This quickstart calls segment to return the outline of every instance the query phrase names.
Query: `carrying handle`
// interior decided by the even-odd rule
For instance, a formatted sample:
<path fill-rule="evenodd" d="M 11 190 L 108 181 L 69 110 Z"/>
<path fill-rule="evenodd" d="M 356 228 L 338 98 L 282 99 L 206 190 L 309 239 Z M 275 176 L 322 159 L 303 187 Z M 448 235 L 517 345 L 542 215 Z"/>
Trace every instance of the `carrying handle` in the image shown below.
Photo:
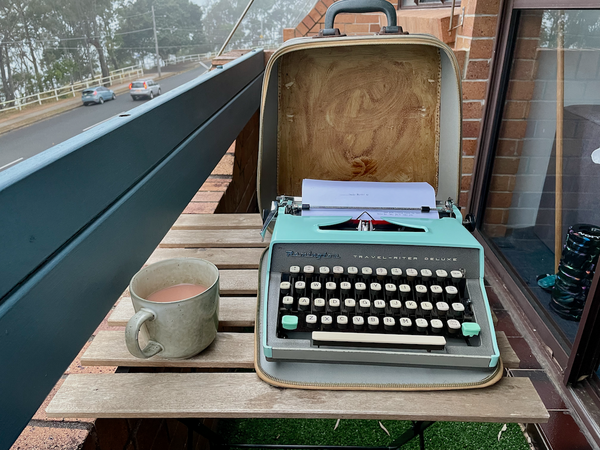
<path fill-rule="evenodd" d="M 326 11 L 324 29 L 318 34 L 322 37 L 335 35 L 340 36 L 339 30 L 334 28 L 334 22 L 336 14 L 345 13 L 360 13 L 381 12 L 386 14 L 387 20 L 387 26 L 382 28 L 381 34 L 404 34 L 401 27 L 397 27 L 396 12 L 392 4 L 385 0 L 341 0 L 332 4 Z"/>
<path fill-rule="evenodd" d="M 145 359 L 155 355 L 164 350 L 164 348 L 160 343 L 150 340 L 143 350 L 140 348 L 139 341 L 139 331 L 144 322 L 155 319 L 155 313 L 149 309 L 141 308 L 128 322 L 125 332 L 125 338 L 127 347 L 130 353 L 135 357 Z"/>

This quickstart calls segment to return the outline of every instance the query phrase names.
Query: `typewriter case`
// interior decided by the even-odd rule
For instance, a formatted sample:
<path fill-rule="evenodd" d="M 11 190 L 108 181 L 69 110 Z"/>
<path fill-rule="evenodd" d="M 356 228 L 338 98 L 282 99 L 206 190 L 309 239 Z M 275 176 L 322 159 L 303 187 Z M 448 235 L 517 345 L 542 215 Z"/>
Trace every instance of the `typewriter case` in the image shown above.
<path fill-rule="evenodd" d="M 329 180 L 394 182 L 425 181 L 434 187 L 438 202 L 451 198 L 458 202 L 461 168 L 461 88 L 458 64 L 451 48 L 433 36 L 421 34 L 380 34 L 372 36 L 348 36 L 299 38 L 288 41 L 272 55 L 265 70 L 261 103 L 257 194 L 260 211 L 267 210 L 278 195 L 301 196 L 302 180 L 306 178 Z M 345 6 L 348 0 L 333 3 L 327 14 L 336 6 Z M 370 4 L 379 2 L 352 1 L 348 3 Z M 391 7 L 394 21 L 396 12 L 390 3 L 380 0 Z"/>
<path fill-rule="evenodd" d="M 395 182 L 427 182 L 435 189 L 437 203 L 442 203 L 449 198 L 457 201 L 460 193 L 462 124 L 461 82 L 457 60 L 451 48 L 433 36 L 422 34 L 409 34 L 396 27 L 396 10 L 386 0 L 339 0 L 328 9 L 324 28 L 319 36 L 289 40 L 273 54 L 266 66 L 261 99 L 257 191 L 259 209 L 265 216 L 278 195 L 302 197 L 302 181 L 307 178 L 325 180 Z M 463 389 L 488 386 L 498 381 L 503 373 L 501 361 L 493 371 L 475 371 L 465 377 L 465 371 L 408 367 L 344 365 L 342 379 L 332 383 L 330 374 L 340 372 L 340 365 L 305 362 L 268 362 L 260 346 L 262 308 L 260 300 L 256 326 L 255 369 L 264 381 L 277 386 L 310 389 L 414 390 Z M 385 12 L 389 25 L 373 36 L 343 36 L 333 26 L 335 15 L 341 12 Z M 264 287 L 268 282 L 267 251 L 261 259 L 259 274 L 259 300 L 263 297 Z"/>

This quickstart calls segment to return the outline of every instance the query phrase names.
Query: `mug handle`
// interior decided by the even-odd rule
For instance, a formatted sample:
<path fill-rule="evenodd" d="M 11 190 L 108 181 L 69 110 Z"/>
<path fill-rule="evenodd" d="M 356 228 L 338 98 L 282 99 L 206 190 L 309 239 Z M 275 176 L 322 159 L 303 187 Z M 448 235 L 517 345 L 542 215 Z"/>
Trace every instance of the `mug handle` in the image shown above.
<path fill-rule="evenodd" d="M 139 341 L 139 331 L 144 322 L 148 320 L 154 320 L 156 316 L 154 312 L 148 309 L 142 308 L 128 321 L 125 332 L 125 337 L 127 348 L 132 355 L 139 358 L 145 359 L 153 356 L 164 350 L 163 346 L 158 342 L 150 340 L 143 350 L 140 348 Z"/>

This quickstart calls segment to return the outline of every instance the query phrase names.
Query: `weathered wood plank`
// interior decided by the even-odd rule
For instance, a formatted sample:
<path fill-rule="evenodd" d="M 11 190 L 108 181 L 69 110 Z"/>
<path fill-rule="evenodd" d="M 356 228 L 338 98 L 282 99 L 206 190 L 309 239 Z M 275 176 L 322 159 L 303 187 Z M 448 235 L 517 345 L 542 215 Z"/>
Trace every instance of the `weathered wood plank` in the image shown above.
<path fill-rule="evenodd" d="M 265 248 L 158 248 L 152 254 L 146 263 L 151 264 L 166 259 L 174 258 L 191 257 L 206 259 L 214 264 L 220 269 L 257 269 L 259 264 L 260 257 Z"/>
<path fill-rule="evenodd" d="M 269 240 L 267 237 L 263 243 L 259 230 L 255 229 L 234 229 L 232 230 L 172 230 L 167 233 L 159 245 L 161 248 L 194 247 L 214 248 L 259 247 L 263 248 L 269 246 Z"/>
<path fill-rule="evenodd" d="M 182 214 L 173 225 L 171 229 L 176 230 L 207 230 L 212 229 L 216 230 L 235 229 L 262 229 L 262 222 L 259 214 Z"/>
<path fill-rule="evenodd" d="M 489 388 L 471 390 L 418 392 L 339 391 L 280 389 L 263 382 L 253 373 L 137 373 L 108 375 L 96 374 L 83 374 L 69 375 L 46 409 L 47 416 L 57 418 L 180 418 L 189 417 L 232 418 L 241 417 L 264 418 L 324 418 L 405 420 L 539 423 L 547 421 L 549 416 L 530 379 L 507 377 Z"/>
<path fill-rule="evenodd" d="M 505 368 L 512 369 L 518 369 L 520 364 L 520 359 L 514 351 L 510 344 L 506 335 L 503 331 L 496 331 L 496 336 L 499 349 L 503 364 Z"/>
<path fill-rule="evenodd" d="M 219 325 L 222 327 L 250 327 L 254 326 L 256 310 L 256 297 L 220 297 Z M 123 297 L 117 304 L 108 319 L 107 324 L 110 326 L 125 326 L 134 313 L 134 309 L 130 297 Z"/>
<path fill-rule="evenodd" d="M 235 333 L 219 332 L 213 343 L 206 349 L 196 356 L 186 359 L 165 359 L 158 356 L 146 359 L 135 358 L 126 348 L 124 331 L 102 331 L 96 336 L 81 358 L 81 365 L 86 366 L 116 366 L 139 367 L 176 367 L 199 368 L 241 368 L 252 369 L 254 365 L 254 333 Z"/>
<path fill-rule="evenodd" d="M 256 295 L 258 288 L 258 270 L 220 270 L 220 291 L 221 295 Z"/>

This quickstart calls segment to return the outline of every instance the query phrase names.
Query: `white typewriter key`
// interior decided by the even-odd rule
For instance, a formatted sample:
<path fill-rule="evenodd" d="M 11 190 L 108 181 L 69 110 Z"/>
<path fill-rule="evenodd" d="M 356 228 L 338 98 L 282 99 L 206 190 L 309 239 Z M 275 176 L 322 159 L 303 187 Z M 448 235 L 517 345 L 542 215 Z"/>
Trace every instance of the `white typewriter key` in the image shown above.
<path fill-rule="evenodd" d="M 350 290 L 352 287 L 351 283 L 347 282 L 344 282 L 340 283 L 340 288 L 343 290 Z"/>
<path fill-rule="evenodd" d="M 282 300 L 282 302 L 283 306 L 287 309 L 291 309 L 293 305 L 294 301 L 294 298 L 291 296 L 284 296 Z"/>
<path fill-rule="evenodd" d="M 325 300 L 322 298 L 317 298 L 315 299 L 314 300 L 314 304 L 315 310 L 320 312 L 324 311 L 325 307 Z"/>
<path fill-rule="evenodd" d="M 351 267 L 348 267 L 348 275 L 352 278 L 358 274 L 358 268 L 353 266 L 349 266 Z"/>
<path fill-rule="evenodd" d="M 453 312 L 458 313 L 463 313 L 465 310 L 464 304 L 456 302 L 451 304 Z"/>
<path fill-rule="evenodd" d="M 309 311 L 310 309 L 310 299 L 307 297 L 301 297 L 298 302 L 299 306 L 299 309 L 302 311 Z"/>
<path fill-rule="evenodd" d="M 362 312 L 370 312 L 370 310 L 371 302 L 367 299 L 363 299 L 359 300 L 359 311 Z"/>
<path fill-rule="evenodd" d="M 431 291 L 434 298 L 439 298 L 442 296 L 443 290 L 441 286 L 437 285 L 432 285 L 430 288 Z"/>
<path fill-rule="evenodd" d="M 303 273 L 306 274 L 313 274 L 314 272 L 314 266 L 310 265 L 307 265 L 303 267 Z"/>
<path fill-rule="evenodd" d="M 452 281 L 456 283 L 460 281 L 463 277 L 463 275 L 462 271 L 458 270 L 454 270 L 450 272 L 451 278 L 452 276 Z"/>
<path fill-rule="evenodd" d="M 307 327 L 312 329 L 316 328 L 317 322 L 317 316 L 312 314 L 310 314 L 306 316 L 306 323 Z"/>
<path fill-rule="evenodd" d="M 450 300 L 454 299 L 458 294 L 458 291 L 456 287 L 454 286 L 446 286 L 445 291 L 446 289 L 447 298 Z"/>
<path fill-rule="evenodd" d="M 395 284 L 391 283 L 386 283 L 385 285 L 385 289 L 387 292 L 394 293 L 397 291 L 397 288 Z"/>
<path fill-rule="evenodd" d="M 444 326 L 442 321 L 438 319 L 432 319 L 430 322 L 431 328 L 434 333 L 440 333 L 444 330 L 443 329 Z"/>
<path fill-rule="evenodd" d="M 337 288 L 337 283 L 333 282 L 327 282 L 326 285 L 326 289 L 329 291 L 335 291 Z"/>
<path fill-rule="evenodd" d="M 442 336 L 414 335 L 385 334 L 381 333 L 352 333 L 334 332 L 312 331 L 312 339 L 317 345 L 321 342 L 338 342 L 350 345 L 354 343 L 363 343 L 372 346 L 382 345 L 389 346 L 396 346 L 404 348 L 443 350 L 446 344 L 446 339 Z"/>
<path fill-rule="evenodd" d="M 411 287 L 407 284 L 401 284 L 400 286 L 399 284 L 399 289 L 402 296 L 405 297 L 411 292 Z"/>
<path fill-rule="evenodd" d="M 338 317 L 337 315 L 336 322 L 339 330 L 340 329 L 346 329 L 348 324 L 348 318 L 347 316 L 339 315 Z"/>
<path fill-rule="evenodd" d="M 348 298 L 344 300 L 344 304 L 347 309 L 352 310 L 354 309 L 356 305 L 356 301 L 355 300 L 351 298 Z"/>
<path fill-rule="evenodd" d="M 298 266 L 291 266 L 289 270 L 290 273 L 293 274 L 299 274 L 300 272 L 300 267 Z"/>
<path fill-rule="evenodd" d="M 417 293 L 417 297 L 421 298 L 426 296 L 427 294 L 427 287 L 424 285 L 419 284 L 415 286 L 415 290 Z"/>
<path fill-rule="evenodd" d="M 385 308 L 385 301 L 381 300 L 375 300 L 373 303 L 374 307 L 378 310 L 384 310 Z"/>
<path fill-rule="evenodd" d="M 404 317 L 402 319 L 401 317 L 399 321 L 401 329 L 401 330 L 406 332 L 410 331 L 411 327 L 412 327 L 412 323 L 411 319 Z"/>
<path fill-rule="evenodd" d="M 387 273 L 387 269 L 383 268 L 376 268 L 376 274 L 379 279 L 382 279 L 386 277 L 388 272 Z"/>
<path fill-rule="evenodd" d="M 385 331 L 392 332 L 394 331 L 396 324 L 396 322 L 394 318 L 392 317 L 384 317 L 383 319 L 384 329 Z"/>
<path fill-rule="evenodd" d="M 447 270 L 439 269 L 437 270 L 436 271 L 437 281 L 439 282 L 443 282 L 448 276 Z"/>
<path fill-rule="evenodd" d="M 287 282 L 281 282 L 280 285 L 280 293 L 285 295 L 290 293 L 291 283 L 286 281 Z"/>
<path fill-rule="evenodd" d="M 328 315 L 324 315 L 321 317 L 321 321 L 322 329 L 325 330 L 331 330 L 332 328 L 333 320 L 332 316 Z"/>
<path fill-rule="evenodd" d="M 412 268 L 408 268 L 407 270 L 406 268 L 406 275 L 409 281 L 411 281 L 416 277 L 418 276 L 418 273 L 416 269 Z"/>
<path fill-rule="evenodd" d="M 344 268 L 341 266 L 334 266 L 332 270 L 333 274 L 337 276 L 343 275 L 344 271 Z"/>
<path fill-rule="evenodd" d="M 418 304 L 414 301 L 406 301 L 405 304 L 405 306 L 409 313 L 412 314 L 417 310 L 418 306 Z"/>
<path fill-rule="evenodd" d="M 331 298 L 329 301 L 329 306 L 331 310 L 335 312 L 339 312 L 340 308 L 340 300 L 336 298 Z"/>
<path fill-rule="evenodd" d="M 398 300 L 391 300 L 390 303 L 390 307 L 391 307 L 393 312 L 398 313 L 400 310 L 402 306 L 401 302 Z"/>
<path fill-rule="evenodd" d="M 367 321 L 370 330 L 375 331 L 378 329 L 379 325 L 379 318 L 375 316 L 369 316 Z"/>
<path fill-rule="evenodd" d="M 392 268 L 390 271 L 393 279 L 396 280 L 400 277 L 402 276 L 402 270 L 399 268 Z"/>
<path fill-rule="evenodd" d="M 322 275 L 328 275 L 330 272 L 330 268 L 326 266 L 323 266 L 319 267 L 319 273 Z"/>
<path fill-rule="evenodd" d="M 381 290 L 381 284 L 379 283 L 370 283 L 370 287 L 371 291 L 380 292 Z"/>
<path fill-rule="evenodd" d="M 428 327 L 428 322 L 427 320 L 422 318 L 418 318 L 415 322 L 416 323 L 417 331 L 421 333 L 426 332 Z"/>
<path fill-rule="evenodd" d="M 447 321 L 448 331 L 451 334 L 457 334 L 461 329 L 461 324 L 458 320 L 452 319 L 451 319 Z"/>
<path fill-rule="evenodd" d="M 366 291 L 366 284 L 361 282 L 357 282 L 355 285 L 355 288 L 357 292 Z"/>
<path fill-rule="evenodd" d="M 421 302 L 420 306 L 422 311 L 426 313 L 428 313 L 432 311 L 433 310 L 433 306 L 432 303 L 424 301 L 425 302 Z"/>
<path fill-rule="evenodd" d="M 428 281 L 431 276 L 432 278 L 432 271 L 428 269 L 422 269 L 421 272 L 421 276 L 423 279 L 423 281 Z"/>
<path fill-rule="evenodd" d="M 361 273 L 363 277 L 367 277 L 371 276 L 373 272 L 371 267 L 364 267 L 362 268 L 361 269 Z"/>
<path fill-rule="evenodd" d="M 306 287 L 306 283 L 303 281 L 296 281 L 294 287 L 297 293 L 303 293 Z"/>
<path fill-rule="evenodd" d="M 364 326 L 364 321 L 363 317 L 359 316 L 354 316 L 352 319 L 354 329 L 357 330 L 361 330 Z"/>
<path fill-rule="evenodd" d="M 449 309 L 449 305 L 445 302 L 437 302 L 436 304 L 436 308 L 438 315 L 442 316 L 446 316 L 445 315 Z"/>
<path fill-rule="evenodd" d="M 320 291 L 322 286 L 320 282 L 312 282 L 310 286 L 312 291 Z"/>

